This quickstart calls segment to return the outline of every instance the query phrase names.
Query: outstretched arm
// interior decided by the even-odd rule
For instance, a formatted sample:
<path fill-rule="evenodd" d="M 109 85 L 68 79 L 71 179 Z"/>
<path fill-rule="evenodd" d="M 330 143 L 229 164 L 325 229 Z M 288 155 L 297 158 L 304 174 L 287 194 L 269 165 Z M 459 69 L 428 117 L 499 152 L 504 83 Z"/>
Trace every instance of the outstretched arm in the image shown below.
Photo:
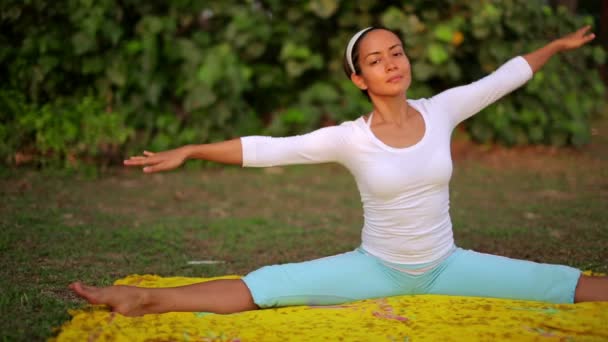
<path fill-rule="evenodd" d="M 434 105 L 446 114 L 452 128 L 458 124 L 524 84 L 532 77 L 534 72 L 541 68 L 553 54 L 562 51 L 578 48 L 594 38 L 594 34 L 586 34 L 591 27 L 587 26 L 580 29 L 573 33 L 553 41 L 541 48 L 526 55 L 513 58 L 504 64 L 491 74 L 469 84 L 449 89 L 435 96 L 431 100 Z"/>
<path fill-rule="evenodd" d="M 227 164 L 234 164 L 238 165 L 242 164 L 242 149 L 241 138 L 216 143 L 196 145 L 188 145 L 178 148 L 166 151 L 155 153 L 147 151 L 143 151 L 143 156 L 133 156 L 123 162 L 125 166 L 143 166 L 144 173 L 150 173 L 175 169 L 180 166 L 188 159 L 200 159 Z"/>
<path fill-rule="evenodd" d="M 128 166 L 143 166 L 143 172 L 148 173 L 171 170 L 180 166 L 188 159 L 201 159 L 220 163 L 240 165 L 247 167 L 263 167 L 279 165 L 304 164 L 331 162 L 341 162 L 345 152 L 346 143 L 350 127 L 343 125 L 322 128 L 306 134 L 279 138 L 264 136 L 249 136 L 211 144 L 189 145 L 175 149 L 156 153 L 145 151 L 142 156 L 134 156 L 123 162 Z"/>
<path fill-rule="evenodd" d="M 595 34 L 587 32 L 590 30 L 591 26 L 586 26 L 578 30 L 561 38 L 557 39 L 538 49 L 530 53 L 523 56 L 526 60 L 534 72 L 537 72 L 550 58 L 550 57 L 559 52 L 578 48 L 587 43 L 595 38 Z"/>

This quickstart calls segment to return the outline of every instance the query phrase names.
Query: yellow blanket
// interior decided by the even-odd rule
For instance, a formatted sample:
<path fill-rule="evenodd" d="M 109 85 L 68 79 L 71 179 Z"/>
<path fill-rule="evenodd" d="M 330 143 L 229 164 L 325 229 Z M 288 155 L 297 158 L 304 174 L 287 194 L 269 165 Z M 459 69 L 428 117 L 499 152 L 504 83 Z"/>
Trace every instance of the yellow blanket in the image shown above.
<path fill-rule="evenodd" d="M 155 314 L 132 318 L 112 313 L 102 306 L 94 306 L 69 312 L 74 318 L 62 326 L 56 341 L 291 341 L 489 341 L 504 340 L 527 341 L 595 341 L 608 340 L 608 303 L 552 304 L 526 301 L 433 295 L 416 295 L 367 300 L 335 306 L 303 306 L 261 310 L 225 315 L 212 314 L 203 312 Z M 212 278 L 165 278 L 149 275 L 133 275 L 116 281 L 116 284 L 156 287 L 176 286 L 214 279 L 239 278 L 235 276 Z"/>

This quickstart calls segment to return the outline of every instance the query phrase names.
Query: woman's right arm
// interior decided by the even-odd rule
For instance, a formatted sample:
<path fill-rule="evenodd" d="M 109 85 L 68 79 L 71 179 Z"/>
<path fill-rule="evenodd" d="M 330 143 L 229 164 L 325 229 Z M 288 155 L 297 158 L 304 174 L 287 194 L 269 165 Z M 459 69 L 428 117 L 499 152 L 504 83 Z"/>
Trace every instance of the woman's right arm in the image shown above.
<path fill-rule="evenodd" d="M 143 156 L 134 156 L 124 161 L 124 165 L 129 166 L 143 166 L 144 173 L 149 173 L 172 170 L 182 165 L 188 159 L 201 159 L 220 163 L 242 165 L 242 147 L 240 138 L 230 140 L 216 143 L 193 145 L 188 145 L 174 149 L 156 153 L 144 151 Z"/>
<path fill-rule="evenodd" d="M 350 127 L 343 125 L 322 128 L 306 134 L 286 137 L 249 136 L 216 143 L 197 145 L 188 145 L 176 149 L 155 153 L 144 151 L 144 156 L 135 156 L 123 162 L 128 166 L 144 166 L 143 171 L 147 173 L 170 170 L 178 167 L 188 159 L 201 159 L 220 163 L 240 165 L 247 167 L 265 167 L 281 165 L 306 164 L 333 162 L 342 162 L 345 155 Z"/>

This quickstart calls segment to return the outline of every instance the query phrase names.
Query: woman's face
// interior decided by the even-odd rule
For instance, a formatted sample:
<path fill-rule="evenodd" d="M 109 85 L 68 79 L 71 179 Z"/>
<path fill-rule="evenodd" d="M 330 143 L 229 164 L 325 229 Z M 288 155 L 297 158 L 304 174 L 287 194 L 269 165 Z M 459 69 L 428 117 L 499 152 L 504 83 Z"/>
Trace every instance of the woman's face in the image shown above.
<path fill-rule="evenodd" d="M 353 75 L 351 78 L 356 85 L 361 89 L 367 89 L 370 97 L 379 96 L 395 96 L 404 94 L 411 82 L 410 63 L 403 49 L 402 43 L 396 35 L 389 31 L 380 29 L 372 31 L 365 35 L 359 43 L 359 57 L 358 61 L 361 72 L 359 75 Z"/>

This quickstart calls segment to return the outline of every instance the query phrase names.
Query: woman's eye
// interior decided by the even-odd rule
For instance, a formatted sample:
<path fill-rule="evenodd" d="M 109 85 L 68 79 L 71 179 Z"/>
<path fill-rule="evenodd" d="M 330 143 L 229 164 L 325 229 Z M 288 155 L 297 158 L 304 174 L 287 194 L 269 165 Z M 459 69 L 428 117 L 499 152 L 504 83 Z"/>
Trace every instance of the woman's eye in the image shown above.
<path fill-rule="evenodd" d="M 400 56 L 404 54 L 402 52 L 398 52 L 393 55 L 395 56 Z"/>
<path fill-rule="evenodd" d="M 369 64 L 374 65 L 372 64 L 376 64 L 381 60 L 374 60 Z"/>

